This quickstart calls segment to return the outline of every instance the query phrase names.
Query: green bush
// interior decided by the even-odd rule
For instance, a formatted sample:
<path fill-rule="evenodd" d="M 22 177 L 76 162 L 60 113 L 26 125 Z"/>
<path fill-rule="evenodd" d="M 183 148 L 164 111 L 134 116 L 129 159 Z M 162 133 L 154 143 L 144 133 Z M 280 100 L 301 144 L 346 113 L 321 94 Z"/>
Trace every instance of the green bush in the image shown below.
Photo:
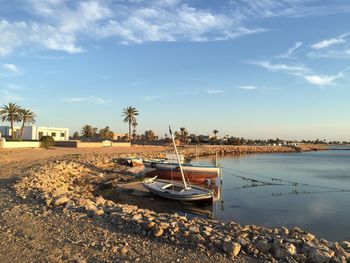
<path fill-rule="evenodd" d="M 41 146 L 41 147 L 48 148 L 53 147 L 55 144 L 54 138 L 50 136 L 43 136 L 40 138 Z"/>

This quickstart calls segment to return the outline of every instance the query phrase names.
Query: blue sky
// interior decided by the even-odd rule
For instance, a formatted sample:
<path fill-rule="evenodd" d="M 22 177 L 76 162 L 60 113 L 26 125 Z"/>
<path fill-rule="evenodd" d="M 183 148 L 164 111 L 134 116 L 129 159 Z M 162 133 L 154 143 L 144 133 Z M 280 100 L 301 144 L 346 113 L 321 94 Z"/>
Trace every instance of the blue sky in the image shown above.
<path fill-rule="evenodd" d="M 153 129 L 161 136 L 167 132 L 167 125 L 171 124 L 174 130 L 184 126 L 192 133 L 207 134 L 218 128 L 220 135 L 242 136 L 247 138 L 324 139 L 350 140 L 350 3 L 346 0 L 319 1 L 311 0 L 251 0 L 223 1 L 201 0 L 184 1 L 178 0 L 119 0 L 79 1 L 57 0 L 40 1 L 32 0 L 3 0 L 0 4 L 0 103 L 14 102 L 32 109 L 37 113 L 38 125 L 70 127 L 72 133 L 87 123 L 99 127 L 109 126 L 116 132 L 127 132 L 127 126 L 122 122 L 121 109 L 130 105 L 140 110 L 138 132 Z"/>

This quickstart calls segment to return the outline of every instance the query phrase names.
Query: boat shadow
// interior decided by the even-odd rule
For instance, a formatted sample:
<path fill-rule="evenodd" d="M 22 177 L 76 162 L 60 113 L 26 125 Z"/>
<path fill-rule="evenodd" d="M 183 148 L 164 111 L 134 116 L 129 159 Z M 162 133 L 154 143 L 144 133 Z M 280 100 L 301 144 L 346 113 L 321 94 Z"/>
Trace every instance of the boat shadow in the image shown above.
<path fill-rule="evenodd" d="M 94 194 L 103 196 L 106 199 L 111 200 L 117 203 L 135 205 L 141 208 L 145 209 L 149 209 L 158 213 L 176 213 L 180 215 L 184 215 L 190 218 L 196 217 L 198 216 L 204 218 L 214 218 L 214 207 L 212 203 L 200 202 L 191 202 L 177 201 L 171 200 L 157 196 L 151 193 L 143 187 L 142 183 L 138 182 L 134 182 L 127 184 L 121 184 L 116 186 L 114 185 L 106 186 L 97 190 Z"/>

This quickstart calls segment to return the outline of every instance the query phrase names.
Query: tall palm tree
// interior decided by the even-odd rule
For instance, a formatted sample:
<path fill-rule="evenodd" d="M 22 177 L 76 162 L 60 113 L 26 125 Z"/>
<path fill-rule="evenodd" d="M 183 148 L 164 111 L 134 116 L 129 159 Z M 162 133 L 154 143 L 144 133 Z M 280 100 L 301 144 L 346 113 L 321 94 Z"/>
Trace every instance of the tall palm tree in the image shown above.
<path fill-rule="evenodd" d="M 130 106 L 128 107 L 123 109 L 122 117 L 124 117 L 123 123 L 124 122 L 129 124 L 129 139 L 131 143 L 131 127 L 133 123 L 136 123 L 136 116 L 140 114 L 139 113 L 137 109 L 134 107 Z"/>
<path fill-rule="evenodd" d="M 14 128 L 14 122 L 18 122 L 21 120 L 20 115 L 20 106 L 14 103 L 8 103 L 8 105 L 5 105 L 0 108 L 0 117 L 2 121 L 3 122 L 7 121 L 10 122 L 11 129 L 12 135 L 12 139 L 16 138 L 15 137 Z"/>
<path fill-rule="evenodd" d="M 219 131 L 215 129 L 214 128 L 213 132 L 215 136 L 215 139 L 217 139 L 217 133 L 219 133 Z"/>
<path fill-rule="evenodd" d="M 84 137 L 91 138 L 93 136 L 94 132 L 94 128 L 90 125 L 86 125 L 82 127 L 81 131 L 81 135 Z"/>
<path fill-rule="evenodd" d="M 33 124 L 37 121 L 35 120 L 36 116 L 35 113 L 31 110 L 30 109 L 26 109 L 22 108 L 21 110 L 20 108 L 19 115 L 22 122 L 22 124 L 20 132 L 20 138 L 22 141 L 23 137 L 23 132 L 26 124 Z"/>

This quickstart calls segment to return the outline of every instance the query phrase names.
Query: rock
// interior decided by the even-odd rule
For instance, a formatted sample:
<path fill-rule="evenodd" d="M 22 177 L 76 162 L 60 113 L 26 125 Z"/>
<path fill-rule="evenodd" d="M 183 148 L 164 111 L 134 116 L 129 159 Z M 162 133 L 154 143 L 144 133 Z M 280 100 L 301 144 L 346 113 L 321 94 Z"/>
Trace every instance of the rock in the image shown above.
<path fill-rule="evenodd" d="M 122 247 L 120 252 L 121 252 L 122 255 L 124 255 L 128 253 L 129 249 L 127 245 L 126 245 Z"/>
<path fill-rule="evenodd" d="M 55 200 L 54 205 L 56 206 L 60 206 L 65 204 L 71 200 L 66 196 L 62 196 Z"/>
<path fill-rule="evenodd" d="M 191 233 L 195 233 L 196 234 L 200 232 L 200 231 L 199 227 L 194 226 L 190 226 L 189 230 Z"/>
<path fill-rule="evenodd" d="M 153 228 L 153 233 L 155 237 L 159 237 L 162 236 L 163 232 L 164 232 L 162 228 L 158 226 L 157 226 Z"/>
<path fill-rule="evenodd" d="M 151 230 L 155 224 L 153 221 L 149 221 L 145 223 L 145 229 L 147 230 Z"/>
<path fill-rule="evenodd" d="M 106 206 L 111 207 L 115 205 L 115 203 L 113 201 L 109 200 L 106 201 Z"/>
<path fill-rule="evenodd" d="M 106 204 L 106 200 L 101 196 L 97 196 L 99 197 L 95 198 L 95 201 L 96 205 L 100 206 L 101 205 L 105 205 Z"/>
<path fill-rule="evenodd" d="M 104 210 L 102 209 L 98 209 L 100 210 L 96 210 L 95 213 L 96 216 L 100 216 L 104 214 Z"/>
<path fill-rule="evenodd" d="M 170 225 L 169 223 L 161 222 L 159 226 L 161 227 L 159 228 L 162 228 L 164 230 L 168 229 Z"/>
<path fill-rule="evenodd" d="M 204 226 L 203 229 L 204 232 L 210 232 L 208 233 L 212 232 L 212 227 L 206 226 Z"/>
<path fill-rule="evenodd" d="M 286 243 L 282 244 L 275 244 L 274 247 L 274 254 L 276 258 L 282 259 L 288 257 L 286 256 L 291 256 L 296 254 L 297 251 L 295 246 L 293 244 L 289 243 Z"/>
<path fill-rule="evenodd" d="M 347 250 L 349 250 L 350 248 L 350 242 L 348 241 L 342 241 L 340 244 L 341 247 Z"/>
<path fill-rule="evenodd" d="M 311 263 L 329 263 L 333 256 L 334 256 L 334 252 L 330 250 L 315 248 L 316 247 L 309 249 L 308 261 Z"/>
<path fill-rule="evenodd" d="M 289 234 L 289 230 L 285 227 L 281 227 L 281 231 L 283 235 L 288 235 Z"/>
<path fill-rule="evenodd" d="M 237 243 L 232 241 L 231 237 L 228 237 L 224 239 L 223 244 L 223 249 L 228 255 L 233 256 L 237 256 L 239 253 L 241 249 L 241 245 Z"/>
<path fill-rule="evenodd" d="M 133 216 L 132 219 L 132 220 L 137 221 L 141 220 L 142 219 L 142 215 L 141 214 L 137 214 Z"/>
<path fill-rule="evenodd" d="M 260 252 L 265 253 L 269 252 L 269 251 L 271 248 L 272 247 L 270 243 L 269 243 L 265 240 L 258 240 L 255 244 L 255 246 Z"/>

